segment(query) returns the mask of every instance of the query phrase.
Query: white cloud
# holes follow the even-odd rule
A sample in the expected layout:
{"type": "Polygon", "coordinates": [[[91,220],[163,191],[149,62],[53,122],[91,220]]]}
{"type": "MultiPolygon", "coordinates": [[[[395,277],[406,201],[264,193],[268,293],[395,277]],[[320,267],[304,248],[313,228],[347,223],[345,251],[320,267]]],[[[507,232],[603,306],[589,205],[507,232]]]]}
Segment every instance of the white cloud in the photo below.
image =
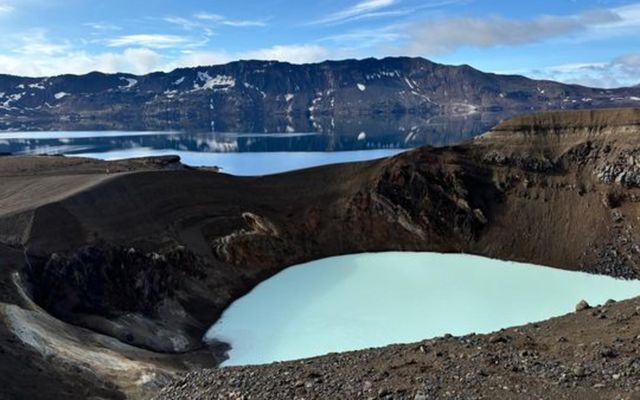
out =
{"type": "Polygon", "coordinates": [[[393,5],[398,1],[395,0],[363,0],[358,3],[350,7],[329,15],[321,19],[314,22],[314,24],[334,24],[346,22],[355,18],[359,18],[376,13],[383,9],[387,8],[393,5]]]}
{"type": "Polygon", "coordinates": [[[35,58],[45,56],[50,56],[64,54],[72,48],[68,41],[54,42],[49,40],[46,31],[42,29],[32,29],[20,34],[11,34],[7,36],[6,44],[1,48],[6,48],[7,52],[25,55],[35,58]]]}
{"type": "Polygon", "coordinates": [[[630,54],[618,57],[608,62],[578,63],[553,66],[538,70],[532,71],[531,75],[538,78],[555,80],[569,83],[573,83],[593,87],[609,88],[625,86],[632,86],[640,83],[640,53],[636,54],[630,54]]]}
{"type": "Polygon", "coordinates": [[[4,15],[6,15],[14,11],[15,7],[11,4],[10,4],[8,0],[0,0],[0,17],[4,15]]]}
{"type": "Polygon", "coordinates": [[[216,24],[234,27],[263,27],[267,26],[267,22],[260,20],[236,20],[230,19],[222,15],[202,12],[195,15],[195,18],[202,21],[205,21],[216,24]]]}
{"type": "Polygon", "coordinates": [[[542,16],[529,20],[512,20],[499,17],[481,18],[457,17],[440,20],[422,21],[409,29],[410,41],[407,49],[411,54],[428,55],[433,55],[450,53],[465,47],[485,48],[501,46],[515,46],[539,42],[547,39],[559,37],[586,29],[592,26],[603,26],[621,22],[621,16],[612,10],[593,10],[583,14],[572,16],[542,16]]]}
{"type": "Polygon", "coordinates": [[[172,17],[168,17],[164,18],[164,21],[172,24],[177,25],[186,30],[192,30],[197,28],[201,28],[202,26],[199,22],[193,21],[186,18],[180,17],[170,16],[172,17]]]}
{"type": "Polygon", "coordinates": [[[402,7],[392,7],[400,4],[402,0],[362,0],[352,6],[311,22],[310,25],[336,25],[363,19],[390,17],[397,17],[406,16],[414,14],[419,10],[440,8],[454,4],[462,3],[466,3],[473,0],[423,0],[418,4],[402,7]]]}
{"type": "Polygon", "coordinates": [[[97,54],[91,54],[80,51],[71,52],[67,54],[44,57],[35,57],[25,54],[11,56],[5,55],[0,55],[0,72],[23,76],[50,76],[64,74],[83,74],[94,71],[99,71],[107,73],[126,72],[142,74],[157,70],[163,61],[162,56],[153,50],[140,48],[131,48],[118,52],[108,52],[97,54]]]}
{"type": "Polygon", "coordinates": [[[108,47],[124,47],[137,46],[158,49],[162,49],[180,47],[190,42],[190,39],[186,37],[173,35],[155,34],[136,34],[132,35],[125,35],[105,40],[108,47]]]}
{"type": "Polygon", "coordinates": [[[318,62],[328,59],[331,53],[327,48],[316,45],[278,45],[273,47],[240,52],[210,52],[206,51],[194,52],[189,52],[178,59],[170,63],[165,69],[167,70],[179,67],[190,67],[220,64],[242,59],[247,60],[283,61],[298,64],[318,62]]]}
{"type": "Polygon", "coordinates": [[[271,47],[242,53],[240,58],[247,59],[272,60],[285,61],[298,64],[322,61],[326,60],[330,56],[330,51],[324,47],[316,45],[278,45],[271,47]]]}
{"type": "Polygon", "coordinates": [[[88,23],[82,24],[97,31],[117,31],[123,29],[119,26],[114,24],[103,22],[92,22],[88,23]]]}
{"type": "Polygon", "coordinates": [[[97,65],[101,71],[106,72],[113,73],[125,71],[137,74],[145,74],[157,70],[161,70],[160,66],[164,59],[162,56],[153,50],[145,48],[129,48],[120,53],[103,53],[95,57],[96,61],[93,68],[97,65]]]}
{"type": "Polygon", "coordinates": [[[614,28],[635,27],[640,27],[640,3],[633,4],[616,8],[611,10],[620,16],[620,20],[615,23],[612,23],[610,26],[614,28]]]}
{"type": "Polygon", "coordinates": [[[192,67],[208,65],[214,65],[223,64],[231,61],[234,59],[232,54],[225,52],[200,51],[186,53],[178,59],[171,62],[168,67],[164,68],[166,70],[182,67],[192,67]]]}
{"type": "Polygon", "coordinates": [[[83,74],[93,71],[109,73],[127,72],[137,74],[144,74],[155,71],[169,71],[179,67],[190,67],[221,64],[241,59],[275,60],[296,63],[305,63],[322,61],[328,58],[331,53],[328,49],[315,45],[282,45],[273,47],[240,52],[227,52],[185,51],[180,57],[169,57],[154,49],[137,47],[126,48],[121,51],[112,51],[93,54],[82,51],[70,49],[66,52],[51,52],[45,55],[41,54],[36,55],[25,51],[7,55],[0,54],[0,73],[24,76],[50,76],[64,74],[83,74]]]}
{"type": "Polygon", "coordinates": [[[383,45],[389,45],[407,38],[405,26],[401,25],[389,25],[378,28],[353,30],[346,33],[342,33],[328,36],[318,40],[321,42],[332,42],[353,49],[357,49],[370,48],[383,45]]]}
{"type": "Polygon", "coordinates": [[[267,23],[263,20],[234,20],[218,14],[202,13],[195,14],[192,18],[187,18],[175,16],[170,16],[163,19],[164,21],[177,26],[187,31],[200,31],[204,37],[210,37],[215,35],[214,27],[225,26],[238,28],[255,27],[266,27],[267,23]]]}

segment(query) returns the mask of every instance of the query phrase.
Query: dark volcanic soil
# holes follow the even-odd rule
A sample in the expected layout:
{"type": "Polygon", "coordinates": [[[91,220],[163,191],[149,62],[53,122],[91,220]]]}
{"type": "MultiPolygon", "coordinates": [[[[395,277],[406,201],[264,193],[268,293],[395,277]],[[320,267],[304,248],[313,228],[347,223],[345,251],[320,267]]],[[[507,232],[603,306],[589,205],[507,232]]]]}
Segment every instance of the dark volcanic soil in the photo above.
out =
{"type": "Polygon", "coordinates": [[[377,349],[330,355],[311,359],[262,366],[225,368],[192,372],[163,389],[158,399],[417,399],[564,399],[587,400],[614,399],[640,399],[640,299],[586,310],[542,323],[504,330],[490,335],[438,338],[408,345],[398,345],[377,349]]]}
{"type": "MultiPolygon", "coordinates": [[[[25,361],[2,377],[32,376],[35,383],[62,376],[73,382],[102,382],[104,387],[133,398],[148,397],[179,372],[217,364],[210,349],[203,349],[202,335],[230,303],[268,277],[293,264],[334,255],[370,251],[400,250],[462,252],[629,278],[640,276],[640,232],[635,228],[640,216],[640,183],[640,109],[623,109],[539,114],[510,120],[482,137],[456,147],[419,149],[387,160],[324,167],[265,177],[243,178],[183,166],[175,157],[112,162],[56,157],[0,157],[0,249],[9,256],[2,258],[0,318],[6,337],[24,347],[19,356],[37,363],[37,369],[25,370],[25,361]]],[[[28,380],[14,379],[15,393],[20,392],[28,380]]],[[[49,398],[62,394],[43,390],[40,397],[49,398]]]]}

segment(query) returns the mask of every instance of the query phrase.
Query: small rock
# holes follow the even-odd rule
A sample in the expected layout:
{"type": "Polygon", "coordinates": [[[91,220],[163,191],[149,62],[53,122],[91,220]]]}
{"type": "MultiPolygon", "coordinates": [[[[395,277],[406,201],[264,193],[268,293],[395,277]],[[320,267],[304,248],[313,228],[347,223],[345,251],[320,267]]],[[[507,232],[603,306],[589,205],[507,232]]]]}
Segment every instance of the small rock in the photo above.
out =
{"type": "Polygon", "coordinates": [[[507,340],[504,336],[498,335],[494,335],[489,338],[489,342],[492,343],[503,343],[507,342],[507,340]]]}
{"type": "Polygon", "coordinates": [[[578,367],[573,368],[572,373],[577,377],[583,377],[587,374],[586,373],[583,367],[578,366],[578,367]]]}
{"type": "Polygon", "coordinates": [[[583,300],[582,300],[576,305],[575,309],[577,313],[578,312],[590,309],[591,307],[587,301],[583,300]]]}
{"type": "Polygon", "coordinates": [[[618,356],[617,352],[614,350],[610,348],[604,348],[600,353],[600,355],[604,358],[614,358],[618,356]]]}
{"type": "Polygon", "coordinates": [[[612,221],[617,223],[622,221],[623,219],[623,217],[621,213],[617,211],[616,211],[612,213],[612,221]]]}

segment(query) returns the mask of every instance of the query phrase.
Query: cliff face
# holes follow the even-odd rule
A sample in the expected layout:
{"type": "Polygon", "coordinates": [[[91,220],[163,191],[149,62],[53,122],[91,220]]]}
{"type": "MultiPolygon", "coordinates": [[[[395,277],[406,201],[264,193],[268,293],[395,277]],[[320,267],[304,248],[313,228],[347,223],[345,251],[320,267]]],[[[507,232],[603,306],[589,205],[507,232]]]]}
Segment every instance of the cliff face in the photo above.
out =
{"type": "Polygon", "coordinates": [[[0,157],[1,185],[0,244],[21,251],[28,261],[5,272],[21,271],[27,292],[38,305],[60,319],[118,339],[124,343],[162,353],[181,353],[199,349],[203,333],[228,304],[263,280],[290,265],[327,256],[366,251],[401,250],[464,252],[629,278],[640,277],[640,238],[633,225],[640,216],[640,165],[636,139],[640,131],[640,109],[540,113],[508,121],[482,136],[457,147],[417,149],[387,160],[324,167],[265,177],[243,178],[185,168],[174,160],[105,162],[57,157],[0,157]]]}
{"type": "Polygon", "coordinates": [[[637,105],[640,100],[640,90],[636,88],[609,90],[594,89],[545,81],[537,81],[518,76],[506,76],[484,73],[467,66],[446,66],[418,58],[388,58],[382,59],[351,60],[302,65],[275,62],[241,61],[219,66],[180,69],[167,73],[155,73],[143,76],[124,74],[109,75],[94,73],[82,76],[61,76],[46,78],[24,78],[0,75],[0,129],[85,129],[164,130],[173,129],[197,131],[276,132],[332,132],[354,120],[384,116],[388,119],[403,115],[456,117],[478,112],[499,112],[507,116],[528,110],[571,109],[637,105]]]}

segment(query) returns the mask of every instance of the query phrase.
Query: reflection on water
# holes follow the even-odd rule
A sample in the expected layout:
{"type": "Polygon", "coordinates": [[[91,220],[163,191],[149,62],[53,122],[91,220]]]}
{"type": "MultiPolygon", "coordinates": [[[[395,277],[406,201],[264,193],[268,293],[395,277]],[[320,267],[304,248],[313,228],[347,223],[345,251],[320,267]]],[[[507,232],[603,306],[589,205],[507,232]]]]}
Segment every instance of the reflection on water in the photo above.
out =
{"type": "Polygon", "coordinates": [[[413,342],[446,334],[462,335],[472,333],[485,333],[569,313],[582,298],[593,304],[602,304],[608,299],[622,300],[640,295],[640,281],[622,281],[607,277],[459,254],[411,253],[379,253],[329,258],[290,268],[264,282],[246,296],[233,303],[207,334],[206,338],[222,340],[231,344],[230,358],[224,365],[260,364],[309,357],[333,352],[354,350],[396,343],[413,342]]]}
{"type": "MultiPolygon", "coordinates": [[[[514,116],[518,111],[498,112],[482,111],[478,112],[451,114],[423,114],[405,113],[354,115],[317,115],[312,118],[308,115],[302,114],[290,118],[285,115],[273,114],[264,120],[255,116],[251,117],[215,122],[216,132],[235,133],[239,132],[256,133],[269,133],[312,132],[325,136],[356,137],[363,132],[370,137],[392,137],[394,142],[415,141],[416,144],[444,145],[454,143],[486,131],[504,119],[514,116]]],[[[23,121],[19,124],[6,125],[7,130],[42,131],[158,131],[211,132],[212,128],[210,116],[203,121],[197,118],[197,113],[188,120],[177,120],[157,121],[153,119],[138,118],[114,119],[105,120],[97,118],[63,119],[48,121],[23,121]]],[[[327,151],[342,150],[338,147],[326,147],[315,151],[327,151]]]]}
{"type": "Polygon", "coordinates": [[[426,145],[439,146],[455,144],[488,131],[504,117],[499,114],[478,113],[463,117],[451,118],[434,117],[426,119],[413,116],[404,116],[398,119],[375,118],[334,121],[334,129],[328,132],[255,134],[196,132],[179,133],[175,132],[95,131],[22,132],[0,132],[0,152],[27,153],[59,152],[70,154],[88,151],[96,153],[138,147],[143,147],[158,150],[173,150],[207,152],[261,152],[284,151],[344,151],[373,149],[410,148],[426,145]]]}
{"type": "MultiPolygon", "coordinates": [[[[324,121],[332,126],[331,131],[276,133],[231,133],[191,132],[85,131],[31,132],[0,132],[0,153],[23,154],[60,154],[108,159],[116,159],[156,155],[177,154],[189,165],[221,166],[228,173],[243,175],[259,175],[333,163],[366,160],[394,155],[401,151],[425,145],[440,146],[455,144],[488,131],[502,118],[499,114],[476,113],[466,116],[444,119],[440,117],[423,118],[406,114],[395,119],[379,117],[334,121],[324,121]]],[[[323,123],[319,117],[317,124],[323,123]]]]}

